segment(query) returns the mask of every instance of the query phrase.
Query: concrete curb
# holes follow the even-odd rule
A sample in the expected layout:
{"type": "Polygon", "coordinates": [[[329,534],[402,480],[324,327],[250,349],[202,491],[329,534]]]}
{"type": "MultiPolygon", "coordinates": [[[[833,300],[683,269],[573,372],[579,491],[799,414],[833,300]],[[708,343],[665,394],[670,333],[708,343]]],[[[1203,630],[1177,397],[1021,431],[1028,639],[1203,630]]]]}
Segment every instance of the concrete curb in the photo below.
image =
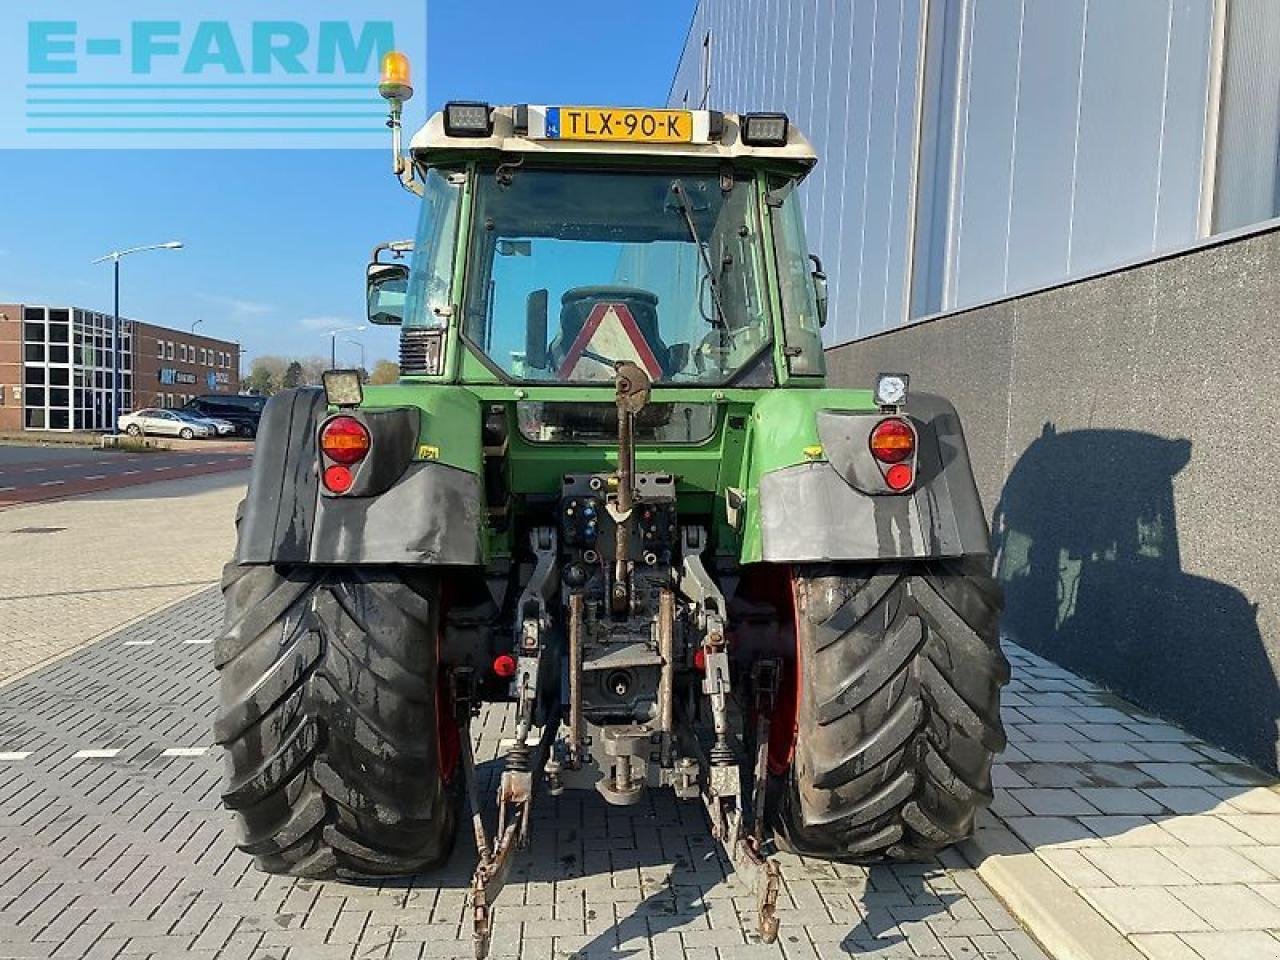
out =
{"type": "Polygon", "coordinates": [[[1013,915],[1054,960],[1147,960],[1144,956],[1098,912],[1019,840],[1005,825],[992,817],[976,830],[973,838],[960,849],[982,879],[1013,915]]]}

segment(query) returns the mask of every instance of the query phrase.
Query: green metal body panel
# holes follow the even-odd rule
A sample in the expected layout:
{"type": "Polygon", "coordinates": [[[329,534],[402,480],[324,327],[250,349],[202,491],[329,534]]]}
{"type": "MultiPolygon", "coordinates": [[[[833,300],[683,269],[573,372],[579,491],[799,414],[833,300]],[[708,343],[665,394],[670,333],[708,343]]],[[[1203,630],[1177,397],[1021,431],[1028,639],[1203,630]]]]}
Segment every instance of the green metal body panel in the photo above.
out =
{"type": "MultiPolygon", "coordinates": [[[[636,453],[637,470],[675,474],[681,514],[708,517],[715,554],[744,563],[760,562],[762,552],[758,484],[762,474],[822,458],[816,423],[817,410],[875,411],[871,391],[826,389],[824,377],[790,373],[774,237],[777,209],[768,203],[769,172],[759,169],[754,179],[754,195],[762,231],[767,302],[772,324],[771,358],[776,386],[753,388],[705,386],[656,386],[650,402],[713,403],[717,408],[715,430],[707,441],[695,444],[639,444],[636,453]],[[725,493],[729,488],[745,492],[745,505],[733,527],[728,522],[725,493]]],[[[566,474],[612,472],[617,467],[617,446],[604,443],[544,443],[527,440],[517,428],[516,405],[523,400],[612,404],[613,386],[509,383],[479,357],[461,334],[459,310],[455,306],[447,320],[444,369],[440,375],[404,377],[398,385],[367,388],[363,408],[415,406],[423,410],[418,460],[433,460],[479,474],[484,474],[483,428],[484,413],[499,405],[506,415],[508,443],[502,467],[513,510],[518,517],[532,498],[555,497],[566,474]]],[[[450,302],[456,305],[466,302],[467,267],[477,166],[469,161],[460,203],[450,302]]],[[[513,555],[513,524],[485,531],[486,561],[513,555]]],[[[584,159],[578,155],[563,162],[581,165],[584,159]]],[[[608,158],[610,163],[624,163],[626,158],[608,158]]]]}
{"type": "MultiPolygon", "coordinates": [[[[875,411],[871,391],[834,389],[778,390],[715,390],[684,388],[654,391],[654,402],[675,401],[711,402],[717,405],[716,427],[709,440],[694,444],[639,444],[636,453],[637,470],[675,474],[681,513],[707,516],[712,524],[715,553],[749,564],[761,560],[760,512],[757,506],[759,478],[766,473],[822,458],[815,417],[819,410],[875,411]],[[730,487],[745,492],[745,505],[736,529],[729,526],[724,495],[730,487]]],[[[528,498],[556,496],[565,474],[611,472],[617,468],[617,447],[606,443],[547,443],[528,440],[516,427],[515,405],[523,399],[609,402],[612,388],[462,386],[404,382],[396,385],[367,388],[362,409],[417,406],[422,412],[417,460],[432,460],[478,474],[483,473],[482,423],[484,410],[501,405],[507,420],[509,442],[504,459],[505,481],[518,513],[528,498]]],[[[510,556],[512,545],[509,532],[491,531],[487,539],[489,557],[510,556]]]]}
{"type": "Polygon", "coordinates": [[[819,410],[874,412],[877,408],[871,391],[821,388],[805,390],[775,390],[760,394],[753,408],[748,431],[748,459],[737,487],[746,494],[740,529],[743,535],[738,559],[744,564],[759,562],[762,556],[761,517],[759,506],[759,480],[765,474],[804,462],[824,459],[818,435],[816,416],[819,410]]]}
{"type": "Polygon", "coordinates": [[[383,409],[393,407],[418,407],[421,411],[419,449],[415,455],[416,460],[433,460],[474,473],[481,473],[483,468],[481,440],[482,432],[482,410],[479,398],[465,389],[450,386],[400,383],[395,385],[366,387],[362,409],[383,409]]]}

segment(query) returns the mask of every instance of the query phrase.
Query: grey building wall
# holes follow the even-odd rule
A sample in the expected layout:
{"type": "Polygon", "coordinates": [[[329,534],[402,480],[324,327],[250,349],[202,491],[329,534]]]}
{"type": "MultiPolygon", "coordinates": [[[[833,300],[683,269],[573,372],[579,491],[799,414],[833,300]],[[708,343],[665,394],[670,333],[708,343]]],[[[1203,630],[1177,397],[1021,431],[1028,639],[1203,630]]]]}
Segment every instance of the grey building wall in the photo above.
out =
{"type": "Polygon", "coordinates": [[[1007,600],[1006,629],[1020,642],[1273,771],[1278,770],[1277,723],[1280,715],[1280,432],[1272,424],[1280,408],[1280,224],[1154,262],[928,320],[828,351],[832,381],[866,386],[880,370],[908,370],[915,390],[938,392],[953,400],[961,416],[993,534],[1007,600]]]}

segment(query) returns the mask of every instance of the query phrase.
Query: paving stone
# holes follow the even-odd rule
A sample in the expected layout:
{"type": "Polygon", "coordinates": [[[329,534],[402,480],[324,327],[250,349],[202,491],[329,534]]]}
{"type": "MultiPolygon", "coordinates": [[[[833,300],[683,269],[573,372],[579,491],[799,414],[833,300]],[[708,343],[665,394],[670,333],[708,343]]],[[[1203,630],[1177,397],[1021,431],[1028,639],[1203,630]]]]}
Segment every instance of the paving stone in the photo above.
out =
{"type": "Polygon", "coordinates": [[[1280,880],[1280,846],[1268,845],[1237,847],[1237,852],[1263,868],[1275,879],[1280,880]]]}
{"type": "Polygon", "coordinates": [[[1152,763],[1137,763],[1138,768],[1164,786],[1197,786],[1212,787],[1221,786],[1222,781],[1211,773],[1191,763],[1152,763]]]}
{"type": "MultiPolygon", "coordinates": [[[[1155,887],[1123,888],[1086,888],[1080,893],[1107,917],[1123,933],[1149,933],[1209,930],[1213,926],[1178,899],[1167,889],[1155,887]]],[[[1190,888],[1198,892],[1204,888],[1190,888]]]]}
{"type": "MultiPolygon", "coordinates": [[[[1148,787],[1143,790],[1170,812],[1176,814],[1221,813],[1231,813],[1240,814],[1238,810],[1219,797],[1205,789],[1193,787],[1148,787]]],[[[1280,815],[1276,822],[1280,825],[1280,815]]]]}
{"type": "Polygon", "coordinates": [[[1193,735],[1170,724],[1160,723],[1139,723],[1125,724],[1135,740],[1141,740],[1151,742],[1192,742],[1196,740],[1193,735]]]}
{"type": "Polygon", "coordinates": [[[1093,742],[1087,743],[1081,742],[1073,745],[1074,750],[1086,759],[1096,761],[1118,763],[1138,762],[1148,758],[1128,742],[1093,742]]]}
{"type": "Polygon", "coordinates": [[[1100,816],[1079,818],[1081,823],[1100,837],[1110,846],[1146,847],[1183,846],[1182,842],[1165,830],[1161,824],[1141,816],[1100,816]]]}
{"type": "Polygon", "coordinates": [[[1169,886],[1181,883],[1194,883],[1194,878],[1176,867],[1157,850],[1138,848],[1134,849],[1109,847],[1082,850],[1082,855],[1118,886],[1169,886]]]}
{"type": "Polygon", "coordinates": [[[1174,894],[1208,922],[1212,928],[1226,931],[1280,929],[1280,908],[1246,886],[1238,884],[1202,885],[1191,888],[1170,888],[1174,894]]]}
{"type": "Polygon", "coordinates": [[[1280,793],[1271,788],[1260,788],[1244,789],[1236,787],[1222,787],[1220,788],[1209,788],[1211,793],[1226,801],[1230,806],[1245,813],[1256,814],[1280,814],[1280,793]]]}
{"type": "Polygon", "coordinates": [[[1125,814],[1134,815],[1163,813],[1165,808],[1157,800],[1134,788],[1116,787],[1082,787],[1075,790],[1084,800],[1103,814],[1125,814]]]}
{"type": "Polygon", "coordinates": [[[1135,765],[1131,764],[1104,762],[1091,762],[1080,766],[1081,770],[1088,775],[1093,785],[1115,787],[1150,787],[1159,786],[1158,782],[1135,765]]]}
{"type": "Polygon", "coordinates": [[[1099,837],[1079,821],[1070,818],[1041,816],[1042,817],[1022,817],[1010,818],[1007,822],[1009,827],[1030,847],[1037,850],[1044,847],[1080,846],[1095,845],[1104,843],[1099,837]]]}
{"type": "Polygon", "coordinates": [[[1280,816],[1255,814],[1251,815],[1234,813],[1220,816],[1221,820],[1260,844],[1275,845],[1280,845],[1280,816]]]}
{"type": "Polygon", "coordinates": [[[1072,741],[1082,739],[1080,735],[1071,727],[1065,724],[1057,723],[1029,723],[1017,727],[1030,741],[1043,743],[1052,742],[1072,741]]]}
{"type": "Polygon", "coordinates": [[[1042,763],[1013,764],[1013,769],[1030,787],[1059,788],[1066,788],[1091,785],[1093,781],[1084,771],[1077,767],[1066,763],[1046,762],[1042,763]]]}
{"type": "MultiPolygon", "coordinates": [[[[1226,784],[1244,786],[1268,786],[1274,782],[1274,777],[1254,767],[1239,761],[1227,762],[1216,761],[1203,765],[1205,770],[1211,772],[1226,784]]],[[[1196,743],[1197,750],[1202,746],[1196,743]]],[[[1208,751],[1199,750],[1203,753],[1208,751]]]]}
{"type": "Polygon", "coordinates": [[[1061,789],[1016,789],[1009,791],[1011,797],[1034,815],[1065,816],[1094,814],[1099,811],[1079,795],[1071,790],[1061,789]]]}
{"type": "Polygon", "coordinates": [[[1100,870],[1088,859],[1083,854],[1083,849],[1042,849],[1037,851],[1037,855],[1045,862],[1072,888],[1101,887],[1112,885],[1112,879],[1100,870]]]}
{"type": "Polygon", "coordinates": [[[1164,829],[1189,846],[1218,846],[1251,845],[1253,841],[1248,835],[1236,829],[1217,817],[1206,815],[1193,815],[1177,817],[1163,818],[1159,821],[1164,829]]]}
{"type": "Polygon", "coordinates": [[[1184,874],[1199,883],[1244,883],[1267,882],[1276,878],[1268,871],[1239,853],[1226,847],[1194,846],[1185,848],[1162,848],[1158,853],[1172,863],[1184,874]]]}
{"type": "Polygon", "coordinates": [[[1280,956],[1280,942],[1272,934],[1263,932],[1242,931],[1238,932],[1217,932],[1187,933],[1182,935],[1187,944],[1204,960],[1278,960],[1280,956]]]}
{"type": "MultiPolygon", "coordinates": [[[[1089,755],[1079,745],[1063,741],[1051,742],[1033,742],[1029,741],[1019,745],[1016,749],[1026,760],[1041,763],[1067,763],[1082,762],[1089,759],[1089,755]]],[[[1009,761],[1014,763],[1014,758],[1010,756],[1009,761]]]]}
{"type": "Polygon", "coordinates": [[[1163,742],[1159,743],[1143,742],[1135,745],[1138,750],[1152,760],[1160,762],[1199,764],[1204,762],[1205,758],[1202,754],[1195,750],[1191,744],[1163,742]]]}
{"type": "Polygon", "coordinates": [[[1202,956],[1189,946],[1179,935],[1170,933],[1161,933],[1157,934],[1137,934],[1131,937],[1131,941],[1151,960],[1203,960],[1202,956]]]}

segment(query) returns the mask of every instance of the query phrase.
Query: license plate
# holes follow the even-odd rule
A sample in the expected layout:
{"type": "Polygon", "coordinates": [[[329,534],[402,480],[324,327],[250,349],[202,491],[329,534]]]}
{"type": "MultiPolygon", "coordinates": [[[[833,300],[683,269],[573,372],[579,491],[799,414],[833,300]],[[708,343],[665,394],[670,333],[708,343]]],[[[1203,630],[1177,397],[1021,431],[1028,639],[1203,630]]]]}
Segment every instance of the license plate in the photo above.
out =
{"type": "Polygon", "coordinates": [[[546,135],[548,139],[666,143],[685,143],[693,141],[693,122],[691,112],[680,110],[655,110],[577,107],[548,107],[546,113],[546,135]]]}

